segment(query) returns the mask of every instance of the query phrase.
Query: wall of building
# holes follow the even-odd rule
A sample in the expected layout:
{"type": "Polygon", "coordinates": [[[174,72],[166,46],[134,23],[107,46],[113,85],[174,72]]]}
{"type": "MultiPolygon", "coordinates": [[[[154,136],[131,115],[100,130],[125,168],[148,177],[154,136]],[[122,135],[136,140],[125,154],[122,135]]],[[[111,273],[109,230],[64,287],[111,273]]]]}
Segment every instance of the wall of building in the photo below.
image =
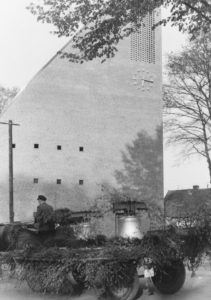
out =
{"type": "MultiPolygon", "coordinates": [[[[102,184],[113,186],[117,185],[114,172],[122,167],[122,154],[127,144],[132,142],[140,131],[144,130],[151,135],[155,135],[155,129],[162,121],[161,92],[162,88],[161,57],[161,33],[159,27],[154,34],[154,50],[148,48],[143,51],[154,51],[154,61],[142,61],[137,57],[131,56],[131,51],[139,51],[133,48],[130,37],[120,43],[118,53],[116,57],[102,64],[98,59],[81,64],[70,63],[56,55],[29,83],[24,90],[20,93],[2,116],[1,121],[11,120],[21,125],[13,127],[14,159],[14,192],[15,220],[26,220],[30,218],[37,205],[36,199],[38,194],[44,194],[49,198],[49,202],[56,208],[67,207],[73,210],[88,208],[91,202],[102,194],[102,184]],[[34,144],[38,144],[40,148],[34,148],[34,144]]],[[[8,221],[8,126],[0,126],[0,159],[1,163],[0,174],[0,202],[1,208],[0,221],[8,221]]],[[[71,42],[65,46],[65,50],[71,49],[71,42]]]]}

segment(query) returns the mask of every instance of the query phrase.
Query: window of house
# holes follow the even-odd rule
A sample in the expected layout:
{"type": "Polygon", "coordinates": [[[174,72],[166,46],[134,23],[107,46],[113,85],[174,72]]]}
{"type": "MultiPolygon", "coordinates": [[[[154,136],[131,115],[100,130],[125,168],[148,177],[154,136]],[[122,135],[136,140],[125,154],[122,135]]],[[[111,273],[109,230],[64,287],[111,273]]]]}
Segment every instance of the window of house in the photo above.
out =
{"type": "Polygon", "coordinates": [[[82,146],[80,146],[79,149],[80,152],[83,152],[84,151],[84,147],[82,146]]]}
{"type": "Polygon", "coordinates": [[[62,148],[62,146],[61,145],[57,145],[57,150],[61,150],[62,148]]]}
{"type": "Polygon", "coordinates": [[[57,179],[57,182],[56,180],[57,184],[61,184],[62,179],[61,181],[61,179],[57,179]]]}
{"type": "Polygon", "coordinates": [[[13,143],[12,146],[12,148],[16,148],[16,144],[13,143]]]}
{"type": "Polygon", "coordinates": [[[38,178],[34,178],[33,180],[34,184],[38,184],[38,178]]]}
{"type": "Polygon", "coordinates": [[[34,148],[37,149],[39,148],[39,144],[34,144],[34,148]]]}
{"type": "Polygon", "coordinates": [[[79,181],[79,185],[83,185],[84,184],[84,180],[80,179],[79,181]]]}

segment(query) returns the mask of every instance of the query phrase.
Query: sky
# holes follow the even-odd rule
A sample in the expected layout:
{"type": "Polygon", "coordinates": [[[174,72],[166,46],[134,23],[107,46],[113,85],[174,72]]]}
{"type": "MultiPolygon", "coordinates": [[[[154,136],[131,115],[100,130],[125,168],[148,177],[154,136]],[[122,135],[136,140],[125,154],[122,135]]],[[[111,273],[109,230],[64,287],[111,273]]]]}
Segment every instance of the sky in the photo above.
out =
{"type": "MultiPolygon", "coordinates": [[[[30,80],[63,45],[67,42],[67,38],[59,38],[52,34],[50,34],[51,26],[42,24],[37,22],[35,17],[28,11],[25,8],[32,0],[0,0],[0,39],[1,43],[0,52],[0,85],[7,87],[11,87],[15,86],[23,88],[30,80]]],[[[168,147],[164,146],[164,182],[165,194],[168,190],[177,189],[190,188],[194,185],[198,185],[202,188],[208,187],[209,179],[206,162],[198,157],[192,157],[185,160],[177,147],[168,147]]],[[[185,35],[181,33],[175,28],[168,26],[162,29],[163,64],[165,64],[167,54],[171,52],[178,52],[185,43],[186,39],[185,35]]],[[[167,13],[163,10],[163,15],[167,13]]]]}

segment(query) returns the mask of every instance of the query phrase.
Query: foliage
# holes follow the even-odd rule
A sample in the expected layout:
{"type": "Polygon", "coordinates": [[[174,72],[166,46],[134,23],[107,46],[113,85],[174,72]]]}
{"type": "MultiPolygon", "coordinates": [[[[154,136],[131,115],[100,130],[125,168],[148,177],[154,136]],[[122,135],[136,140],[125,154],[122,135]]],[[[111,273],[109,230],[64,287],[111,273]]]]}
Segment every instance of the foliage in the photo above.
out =
{"type": "Polygon", "coordinates": [[[210,34],[206,35],[203,35],[198,38],[185,47],[181,53],[177,54],[170,54],[168,61],[168,69],[169,85],[165,87],[164,94],[165,120],[165,128],[167,129],[168,141],[170,143],[176,143],[183,146],[183,154],[187,155],[194,154],[198,154],[206,159],[211,181],[211,160],[210,156],[211,138],[211,82],[210,78],[211,70],[210,58],[211,54],[210,39],[210,34]]]}
{"type": "Polygon", "coordinates": [[[18,238],[21,231],[23,231],[22,226],[19,224],[14,225],[12,224],[6,224],[4,230],[3,237],[4,241],[3,243],[6,248],[5,250],[12,250],[16,248],[17,246],[18,238]]]}
{"type": "Polygon", "coordinates": [[[89,263],[86,264],[86,275],[85,277],[88,285],[94,287],[97,292],[98,298],[103,297],[108,289],[114,287],[118,288],[130,286],[133,281],[134,276],[135,272],[135,265],[130,262],[124,262],[108,261],[104,263],[101,262],[89,263]]]}
{"type": "Polygon", "coordinates": [[[81,62],[92,59],[99,56],[104,62],[104,59],[113,57],[117,51],[116,45],[125,37],[135,30],[134,23],[138,29],[141,25],[141,22],[146,13],[152,10],[160,5],[162,1],[158,0],[110,0],[106,1],[102,0],[92,1],[88,0],[84,1],[78,0],[52,0],[48,1],[44,0],[38,6],[37,3],[31,4],[29,8],[31,12],[37,16],[38,21],[52,23],[56,28],[54,33],[60,36],[73,36],[73,47],[77,48],[81,52],[64,53],[64,56],[73,61],[81,62]]]}
{"type": "Polygon", "coordinates": [[[203,260],[203,258],[210,246],[210,228],[206,227],[195,227],[191,229],[190,229],[188,233],[185,237],[184,240],[184,244],[183,249],[182,247],[184,258],[185,256],[186,263],[188,267],[192,272],[192,274],[194,274],[196,269],[200,266],[203,260]]]}
{"type": "Polygon", "coordinates": [[[106,0],[108,1],[100,0],[40,0],[33,3],[28,7],[32,14],[37,15],[37,20],[46,23],[52,23],[55,27],[53,33],[59,36],[72,36],[73,47],[80,51],[72,51],[72,53],[63,53],[63,57],[67,57],[70,61],[83,62],[98,57],[103,61],[114,56],[117,51],[117,44],[123,39],[139,29],[144,24],[143,20],[147,13],[151,13],[155,9],[163,5],[171,8],[171,15],[165,19],[161,20],[158,24],[164,24],[171,22],[174,26],[178,26],[180,30],[188,32],[193,36],[202,31],[208,32],[211,24],[211,5],[210,0],[106,0]]]}
{"type": "MultiPolygon", "coordinates": [[[[16,261],[24,267],[20,279],[26,279],[31,283],[36,283],[36,288],[38,287],[42,292],[59,293],[65,293],[67,289],[64,289],[65,281],[68,280],[68,273],[78,270],[86,288],[93,287],[98,290],[99,296],[104,294],[108,287],[118,287],[130,285],[135,273],[137,261],[146,257],[151,257],[154,263],[160,265],[164,262],[178,257],[178,251],[172,243],[171,239],[167,234],[150,234],[142,240],[136,239],[132,240],[120,238],[104,239],[101,237],[96,237],[96,242],[93,240],[86,240],[83,244],[73,245],[69,248],[64,249],[56,247],[45,248],[47,247],[26,249],[22,254],[14,254],[16,261]],[[99,241],[101,241],[101,248],[99,248],[99,241]]],[[[69,293],[73,293],[75,288],[73,285],[69,293]]],[[[71,286],[71,281],[67,284],[71,286]]]]}
{"type": "MultiPolygon", "coordinates": [[[[89,246],[89,251],[85,250],[88,248],[81,249],[77,248],[74,252],[73,250],[65,251],[58,248],[45,248],[34,250],[26,250],[21,259],[21,263],[24,268],[20,279],[27,279],[27,281],[31,283],[36,282],[40,292],[59,293],[69,293],[73,294],[77,291],[78,287],[73,285],[73,284],[68,278],[70,272],[74,272],[76,269],[80,271],[80,278],[83,279],[83,284],[80,288],[87,287],[85,288],[93,287],[98,290],[99,296],[104,294],[108,286],[112,286],[114,285],[121,286],[124,282],[124,286],[130,283],[134,275],[135,269],[133,266],[132,269],[129,263],[121,262],[123,263],[106,261],[102,263],[101,257],[103,253],[97,247],[97,253],[90,245],[90,240],[84,246],[89,246]],[[66,288],[66,285],[71,287],[68,292],[66,288]],[[96,258],[96,254],[100,256],[98,261],[96,258]]],[[[78,281],[78,276],[76,278],[78,281]]]]}
{"type": "Polygon", "coordinates": [[[180,31],[189,33],[192,38],[193,39],[202,33],[207,33],[210,31],[211,19],[211,1],[209,0],[168,0],[164,1],[164,7],[170,7],[170,16],[160,22],[161,24],[165,24],[169,22],[174,26],[178,27],[180,31]]]}
{"type": "Polygon", "coordinates": [[[19,89],[15,87],[11,88],[5,88],[1,86],[0,87],[0,115],[3,111],[3,110],[5,107],[9,102],[9,101],[15,97],[19,90],[19,89]]]}
{"type": "Polygon", "coordinates": [[[54,220],[56,224],[59,224],[65,226],[63,225],[67,225],[70,224],[71,218],[71,210],[67,208],[61,208],[63,209],[58,209],[54,210],[54,220]]]}
{"type": "Polygon", "coordinates": [[[41,260],[47,261],[71,259],[76,261],[81,259],[82,260],[96,259],[97,260],[105,259],[121,261],[130,260],[128,261],[135,260],[148,256],[153,257],[154,262],[159,264],[171,257],[177,257],[179,254],[177,246],[173,241],[175,237],[171,237],[172,233],[162,231],[164,232],[150,233],[145,235],[143,239],[108,238],[108,239],[100,235],[94,238],[85,240],[75,240],[75,244],[71,238],[69,244],[66,236],[66,248],[58,248],[58,244],[51,248],[44,245],[41,247],[31,248],[27,248],[23,258],[21,255],[21,260],[29,259],[30,260],[43,261],[41,260]]]}
{"type": "Polygon", "coordinates": [[[5,260],[1,258],[1,262],[14,263],[14,257],[16,262],[22,266],[22,270],[19,276],[20,280],[27,280],[34,290],[42,292],[66,294],[74,294],[79,292],[79,289],[94,287],[98,292],[99,297],[103,296],[109,287],[124,287],[130,285],[133,277],[136,271],[136,264],[142,265],[145,258],[151,258],[153,266],[162,269],[162,265],[171,264],[172,261],[183,260],[190,266],[196,268],[201,262],[202,257],[210,246],[210,227],[207,223],[204,227],[193,227],[181,232],[176,228],[172,227],[164,231],[148,232],[143,239],[130,239],[118,238],[106,239],[103,235],[91,240],[81,241],[75,244],[70,245],[65,248],[52,247],[30,248],[25,249],[22,253],[14,251],[5,256],[5,260]],[[69,276],[71,272],[78,284],[74,285],[69,276]]]}
{"type": "Polygon", "coordinates": [[[202,199],[198,205],[191,204],[188,206],[187,204],[187,213],[183,216],[177,219],[177,225],[183,233],[181,251],[187,265],[188,269],[192,271],[192,275],[194,275],[197,268],[202,264],[203,260],[207,253],[211,245],[211,238],[210,215],[210,208],[202,199]]]}

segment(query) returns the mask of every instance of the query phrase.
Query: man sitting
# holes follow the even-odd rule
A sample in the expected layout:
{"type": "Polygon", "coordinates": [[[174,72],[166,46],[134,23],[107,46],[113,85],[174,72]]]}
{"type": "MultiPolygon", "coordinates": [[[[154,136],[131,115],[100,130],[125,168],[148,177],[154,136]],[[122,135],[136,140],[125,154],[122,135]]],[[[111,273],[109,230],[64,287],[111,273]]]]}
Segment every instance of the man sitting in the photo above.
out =
{"type": "Polygon", "coordinates": [[[36,212],[34,215],[35,221],[35,228],[39,230],[38,231],[39,233],[46,232],[51,232],[55,230],[54,213],[53,207],[50,205],[46,203],[47,198],[45,196],[41,195],[39,195],[37,199],[39,204],[36,212]]]}

